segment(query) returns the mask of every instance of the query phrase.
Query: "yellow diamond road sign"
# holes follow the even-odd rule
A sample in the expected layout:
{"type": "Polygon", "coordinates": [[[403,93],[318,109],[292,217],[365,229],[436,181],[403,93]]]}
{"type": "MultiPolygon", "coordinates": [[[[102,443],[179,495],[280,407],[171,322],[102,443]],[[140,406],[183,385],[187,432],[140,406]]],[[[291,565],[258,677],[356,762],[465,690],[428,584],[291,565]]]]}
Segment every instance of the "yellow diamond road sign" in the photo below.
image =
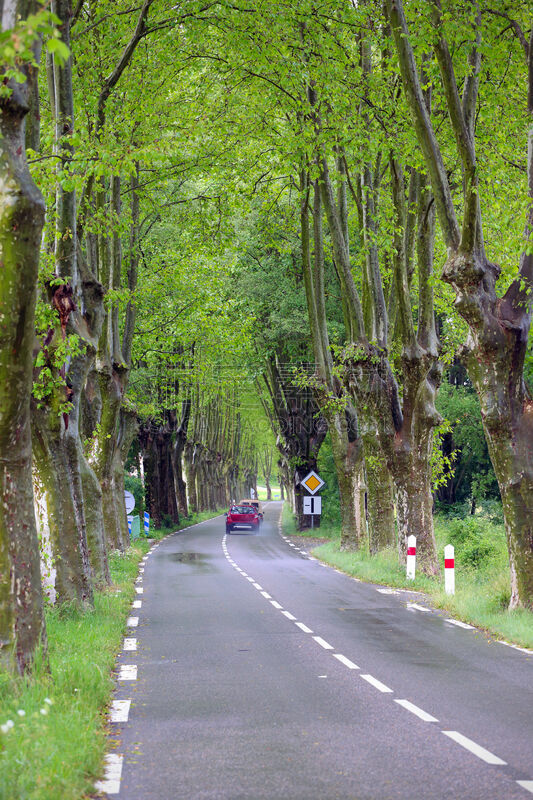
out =
{"type": "Polygon", "coordinates": [[[325,482],[320,478],[316,472],[311,471],[301,482],[304,487],[309,493],[313,495],[323,486],[325,482]]]}

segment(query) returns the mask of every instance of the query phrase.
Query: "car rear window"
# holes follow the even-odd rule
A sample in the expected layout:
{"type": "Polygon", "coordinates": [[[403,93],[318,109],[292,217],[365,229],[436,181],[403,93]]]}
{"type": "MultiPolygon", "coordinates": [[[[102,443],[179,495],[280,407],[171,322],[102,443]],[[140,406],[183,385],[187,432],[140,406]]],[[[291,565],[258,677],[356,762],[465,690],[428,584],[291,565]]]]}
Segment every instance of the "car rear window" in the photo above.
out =
{"type": "Polygon", "coordinates": [[[246,514],[255,513],[255,509],[253,507],[247,506],[235,506],[231,508],[231,513],[246,514]]]}

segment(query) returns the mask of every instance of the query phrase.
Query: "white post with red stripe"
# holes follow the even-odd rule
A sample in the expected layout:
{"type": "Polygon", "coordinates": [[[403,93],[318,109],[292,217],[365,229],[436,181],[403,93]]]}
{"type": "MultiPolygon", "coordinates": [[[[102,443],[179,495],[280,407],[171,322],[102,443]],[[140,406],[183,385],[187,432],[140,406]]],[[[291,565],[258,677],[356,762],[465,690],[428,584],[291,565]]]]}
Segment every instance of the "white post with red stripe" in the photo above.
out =
{"type": "Polygon", "coordinates": [[[446,545],[444,549],[444,559],[445,591],[446,594],[451,595],[455,594],[455,570],[454,549],[454,545],[446,545]]]}
{"type": "Polygon", "coordinates": [[[416,538],[413,534],[407,538],[407,548],[406,571],[406,576],[407,580],[415,580],[416,562],[416,538]]]}

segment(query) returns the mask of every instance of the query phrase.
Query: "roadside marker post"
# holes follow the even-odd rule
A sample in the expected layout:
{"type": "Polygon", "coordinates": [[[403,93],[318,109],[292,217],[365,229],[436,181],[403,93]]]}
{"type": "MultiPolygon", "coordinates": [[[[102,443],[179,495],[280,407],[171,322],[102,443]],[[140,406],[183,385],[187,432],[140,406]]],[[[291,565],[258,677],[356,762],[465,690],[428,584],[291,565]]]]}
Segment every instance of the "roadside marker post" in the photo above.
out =
{"type": "Polygon", "coordinates": [[[132,520],[130,516],[129,515],[127,519],[128,525],[128,531],[130,539],[131,539],[132,529],[132,520]]]}
{"type": "Polygon", "coordinates": [[[407,538],[407,547],[406,570],[406,576],[407,580],[415,580],[416,562],[416,538],[413,534],[407,538]]]}
{"type": "Polygon", "coordinates": [[[144,514],[144,532],[147,537],[149,533],[150,521],[150,517],[149,513],[145,511],[144,514]]]}
{"type": "Polygon", "coordinates": [[[455,595],[455,570],[454,549],[454,545],[446,545],[444,549],[444,559],[445,591],[447,595],[455,595]]]}

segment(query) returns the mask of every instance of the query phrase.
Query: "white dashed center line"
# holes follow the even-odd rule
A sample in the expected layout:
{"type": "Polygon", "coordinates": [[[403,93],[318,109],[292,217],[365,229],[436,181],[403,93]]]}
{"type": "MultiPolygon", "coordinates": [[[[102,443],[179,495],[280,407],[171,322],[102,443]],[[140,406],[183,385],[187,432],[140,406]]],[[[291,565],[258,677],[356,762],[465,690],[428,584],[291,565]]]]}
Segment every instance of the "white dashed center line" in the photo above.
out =
{"type": "Polygon", "coordinates": [[[301,629],[304,633],[312,634],[314,632],[309,628],[303,623],[301,622],[295,622],[295,625],[301,629]]]}
{"type": "Polygon", "coordinates": [[[333,646],[329,644],[329,643],[319,636],[313,636],[314,641],[315,641],[322,647],[327,650],[334,650],[333,646]]]}
{"type": "Polygon", "coordinates": [[[489,764],[496,765],[506,765],[506,762],[495,755],[464,735],[456,731],[442,731],[442,733],[450,738],[475,755],[482,760],[489,764]]]}
{"type": "Polygon", "coordinates": [[[359,676],[377,689],[381,692],[386,693],[393,693],[393,690],[369,674],[362,674],[359,676]]]}
{"type": "Polygon", "coordinates": [[[296,621],[296,617],[289,612],[285,610],[281,612],[286,618],[292,621],[296,621]]]}
{"type": "Polygon", "coordinates": [[[333,656],[335,658],[342,663],[342,664],[350,669],[356,669],[358,670],[359,668],[355,663],[351,661],[343,655],[338,653],[334,653],[333,656]]]}
{"type": "Polygon", "coordinates": [[[422,720],[428,722],[438,722],[438,719],[429,714],[418,707],[409,701],[404,699],[395,699],[395,702],[407,710],[414,714],[422,720]]]}
{"type": "Polygon", "coordinates": [[[533,794],[533,780],[518,780],[517,783],[519,785],[526,790],[533,794]]]}

